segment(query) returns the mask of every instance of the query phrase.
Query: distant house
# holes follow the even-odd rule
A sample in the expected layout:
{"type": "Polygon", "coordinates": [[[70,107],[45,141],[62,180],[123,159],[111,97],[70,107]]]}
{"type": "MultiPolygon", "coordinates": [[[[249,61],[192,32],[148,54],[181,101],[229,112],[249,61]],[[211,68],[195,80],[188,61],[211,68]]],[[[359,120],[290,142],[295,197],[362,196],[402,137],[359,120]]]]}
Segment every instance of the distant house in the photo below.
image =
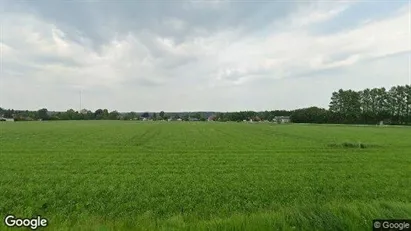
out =
{"type": "Polygon", "coordinates": [[[216,116],[212,115],[210,116],[209,116],[207,120],[210,121],[214,121],[216,118],[216,116]]]}
{"type": "Polygon", "coordinates": [[[82,109],[80,112],[80,114],[87,114],[88,112],[88,110],[86,109],[82,109]]]}
{"type": "Polygon", "coordinates": [[[14,122],[15,121],[14,118],[8,118],[0,117],[0,121],[5,122],[14,122]]]}
{"type": "Polygon", "coordinates": [[[281,123],[290,123],[291,121],[290,116],[275,116],[273,120],[275,122],[280,124],[281,123]]]}

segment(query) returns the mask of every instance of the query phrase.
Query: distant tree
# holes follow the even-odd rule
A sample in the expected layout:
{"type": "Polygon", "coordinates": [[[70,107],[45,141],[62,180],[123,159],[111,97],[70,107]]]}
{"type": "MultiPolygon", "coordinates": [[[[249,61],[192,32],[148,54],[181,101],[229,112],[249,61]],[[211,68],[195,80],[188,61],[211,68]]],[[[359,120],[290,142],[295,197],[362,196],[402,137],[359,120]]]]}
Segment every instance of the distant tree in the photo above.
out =
{"type": "Polygon", "coordinates": [[[102,114],[103,119],[108,119],[109,117],[109,113],[108,109],[104,109],[103,112],[103,116],[102,114]]]}
{"type": "Polygon", "coordinates": [[[407,85],[405,86],[406,102],[406,122],[407,124],[411,124],[411,85],[407,85]]]}
{"type": "Polygon", "coordinates": [[[2,115],[6,118],[13,118],[13,111],[9,109],[4,111],[4,115],[2,115]]]}
{"type": "Polygon", "coordinates": [[[190,114],[184,114],[181,119],[184,121],[189,121],[190,116],[188,115],[190,114]]]}
{"type": "Polygon", "coordinates": [[[102,109],[97,109],[94,113],[94,117],[96,120],[100,120],[103,119],[103,113],[104,113],[102,109]]]}
{"type": "Polygon", "coordinates": [[[132,120],[136,118],[137,118],[137,113],[135,112],[129,112],[128,114],[127,112],[123,118],[125,120],[132,120]]]}
{"type": "Polygon", "coordinates": [[[140,116],[144,118],[149,118],[149,113],[148,112],[145,112],[140,116]]]}
{"type": "Polygon", "coordinates": [[[94,114],[92,111],[87,110],[86,114],[84,114],[84,119],[87,120],[91,120],[95,119],[94,114]]]}
{"type": "Polygon", "coordinates": [[[348,123],[355,123],[359,120],[361,112],[361,99],[360,101],[361,96],[359,92],[351,91],[353,90],[347,90],[345,91],[341,89],[337,92],[333,92],[330,104],[330,111],[339,115],[340,119],[341,120],[337,122],[348,123]]]}
{"type": "Polygon", "coordinates": [[[261,113],[260,112],[258,116],[260,116],[258,117],[262,119],[260,120],[269,120],[270,116],[270,112],[266,111],[265,111],[261,113]]]}
{"type": "Polygon", "coordinates": [[[165,112],[163,111],[162,110],[159,114],[160,118],[163,119],[164,119],[165,115],[165,112]]]}
{"type": "Polygon", "coordinates": [[[80,119],[78,113],[78,112],[73,109],[70,109],[66,111],[66,118],[69,120],[76,120],[80,119]]]}
{"type": "Polygon", "coordinates": [[[157,120],[157,113],[154,112],[153,115],[153,120],[157,120]]]}
{"type": "Polygon", "coordinates": [[[201,119],[201,117],[202,117],[200,112],[197,112],[195,113],[191,116],[192,118],[201,119]]]}
{"type": "Polygon", "coordinates": [[[109,113],[108,119],[113,120],[118,120],[120,117],[120,113],[117,112],[117,111],[113,111],[109,113]]]}
{"type": "Polygon", "coordinates": [[[293,111],[291,115],[291,121],[295,123],[327,123],[328,121],[328,112],[326,109],[315,107],[310,107],[308,108],[298,109],[293,111]]]}
{"type": "Polygon", "coordinates": [[[38,110],[38,118],[43,120],[47,120],[49,117],[48,112],[49,111],[45,108],[38,110]]]}

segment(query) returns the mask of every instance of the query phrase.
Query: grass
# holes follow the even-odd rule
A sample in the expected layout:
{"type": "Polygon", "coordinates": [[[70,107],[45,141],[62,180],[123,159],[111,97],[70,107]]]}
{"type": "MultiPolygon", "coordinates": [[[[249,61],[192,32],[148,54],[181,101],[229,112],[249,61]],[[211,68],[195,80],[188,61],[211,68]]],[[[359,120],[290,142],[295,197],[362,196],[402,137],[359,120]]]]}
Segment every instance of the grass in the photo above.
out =
{"type": "MultiPolygon", "coordinates": [[[[64,122],[36,122],[0,123],[0,215],[2,219],[9,213],[23,218],[40,215],[48,219],[50,225],[44,230],[311,230],[371,230],[372,220],[378,218],[411,218],[411,128],[335,126],[321,125],[287,125],[232,123],[187,123],[108,121],[68,121],[64,122]]],[[[0,230],[6,229],[4,224],[0,224],[0,230]]]]}

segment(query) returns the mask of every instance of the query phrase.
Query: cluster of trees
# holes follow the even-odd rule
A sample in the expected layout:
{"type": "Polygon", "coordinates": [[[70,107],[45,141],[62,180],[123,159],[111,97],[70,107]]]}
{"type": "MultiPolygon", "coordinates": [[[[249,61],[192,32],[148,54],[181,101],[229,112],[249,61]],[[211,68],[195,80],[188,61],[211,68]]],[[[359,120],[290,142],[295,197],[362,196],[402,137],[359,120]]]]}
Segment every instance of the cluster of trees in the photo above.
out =
{"type": "Polygon", "coordinates": [[[0,117],[9,118],[13,118],[18,121],[21,120],[35,120],[44,118],[48,118],[47,113],[47,109],[41,109],[37,111],[32,111],[24,110],[26,111],[21,110],[7,109],[7,110],[0,107],[0,117]]]}
{"type": "Polygon", "coordinates": [[[361,91],[345,90],[340,89],[332,94],[329,110],[313,107],[303,109],[295,110],[292,114],[291,118],[293,122],[300,123],[324,123],[347,124],[376,124],[382,121],[386,124],[400,125],[411,124],[411,86],[406,85],[404,86],[395,86],[388,90],[384,88],[365,89],[361,91]]]}
{"type": "Polygon", "coordinates": [[[112,111],[110,112],[106,109],[98,109],[94,112],[85,109],[80,112],[70,109],[64,112],[51,112],[44,108],[37,111],[25,111],[9,109],[7,110],[0,108],[0,115],[6,118],[13,118],[18,121],[43,120],[105,120],[134,119],[141,116],[133,112],[125,114],[122,114],[116,111],[112,111]]]}
{"type": "Polygon", "coordinates": [[[6,118],[13,118],[17,121],[47,120],[139,120],[143,119],[158,120],[178,119],[187,120],[194,120],[205,121],[213,112],[201,112],[191,113],[187,112],[177,113],[165,113],[164,111],[151,113],[148,112],[140,113],[135,112],[121,113],[117,111],[112,111],[110,112],[106,109],[98,109],[94,112],[89,110],[84,109],[79,112],[72,109],[70,109],[64,112],[55,112],[49,111],[45,108],[35,111],[6,109],[0,108],[0,117],[2,116],[6,118]]]}
{"type": "Polygon", "coordinates": [[[62,112],[50,112],[44,108],[37,111],[22,111],[10,109],[7,110],[0,108],[0,115],[6,118],[13,118],[16,120],[121,120],[134,120],[144,118],[154,120],[180,119],[186,121],[193,120],[204,121],[211,117],[214,121],[242,121],[246,120],[261,121],[271,121],[277,116],[290,116],[293,123],[323,123],[346,124],[375,124],[382,121],[386,124],[411,124],[411,86],[406,85],[404,86],[395,86],[388,90],[384,88],[365,89],[361,91],[345,90],[341,89],[332,93],[329,109],[314,107],[299,109],[291,111],[283,110],[265,111],[261,112],[247,111],[218,113],[210,112],[194,112],[166,113],[162,111],[158,113],[138,113],[134,112],[122,113],[115,111],[110,112],[106,109],[98,109],[94,112],[84,109],[79,112],[72,109],[62,112]]]}

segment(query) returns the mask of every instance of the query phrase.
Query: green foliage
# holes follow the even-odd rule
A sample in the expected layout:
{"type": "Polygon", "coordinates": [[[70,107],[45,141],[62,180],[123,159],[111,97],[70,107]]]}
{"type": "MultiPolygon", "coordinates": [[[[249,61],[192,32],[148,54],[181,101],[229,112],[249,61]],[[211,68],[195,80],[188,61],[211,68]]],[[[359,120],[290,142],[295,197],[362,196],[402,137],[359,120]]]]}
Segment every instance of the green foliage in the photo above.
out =
{"type": "Polygon", "coordinates": [[[345,91],[341,89],[337,92],[333,92],[330,105],[330,111],[334,115],[329,119],[334,123],[342,123],[375,124],[381,121],[390,121],[391,124],[411,124],[411,88],[408,84],[404,86],[394,86],[388,91],[384,88],[365,89],[365,90],[357,92],[350,90],[345,91]]]}
{"type": "Polygon", "coordinates": [[[102,109],[98,109],[94,112],[94,116],[96,120],[100,120],[104,118],[104,113],[102,109]]]}
{"type": "Polygon", "coordinates": [[[291,115],[291,118],[294,123],[320,123],[318,124],[330,122],[329,121],[329,112],[326,110],[321,108],[315,107],[312,107],[308,108],[295,110],[291,115]]]}
{"type": "Polygon", "coordinates": [[[190,115],[186,114],[184,115],[183,115],[181,119],[184,121],[189,121],[189,116],[190,115]]]}
{"type": "Polygon", "coordinates": [[[38,114],[38,119],[47,120],[49,117],[48,112],[49,111],[45,108],[38,110],[37,116],[38,114]]]}
{"type": "Polygon", "coordinates": [[[108,118],[108,119],[112,120],[116,120],[120,119],[120,115],[117,111],[113,111],[109,113],[108,118]]]}
{"type": "Polygon", "coordinates": [[[160,118],[164,119],[165,117],[165,112],[163,111],[162,110],[159,114],[160,118]]]}

